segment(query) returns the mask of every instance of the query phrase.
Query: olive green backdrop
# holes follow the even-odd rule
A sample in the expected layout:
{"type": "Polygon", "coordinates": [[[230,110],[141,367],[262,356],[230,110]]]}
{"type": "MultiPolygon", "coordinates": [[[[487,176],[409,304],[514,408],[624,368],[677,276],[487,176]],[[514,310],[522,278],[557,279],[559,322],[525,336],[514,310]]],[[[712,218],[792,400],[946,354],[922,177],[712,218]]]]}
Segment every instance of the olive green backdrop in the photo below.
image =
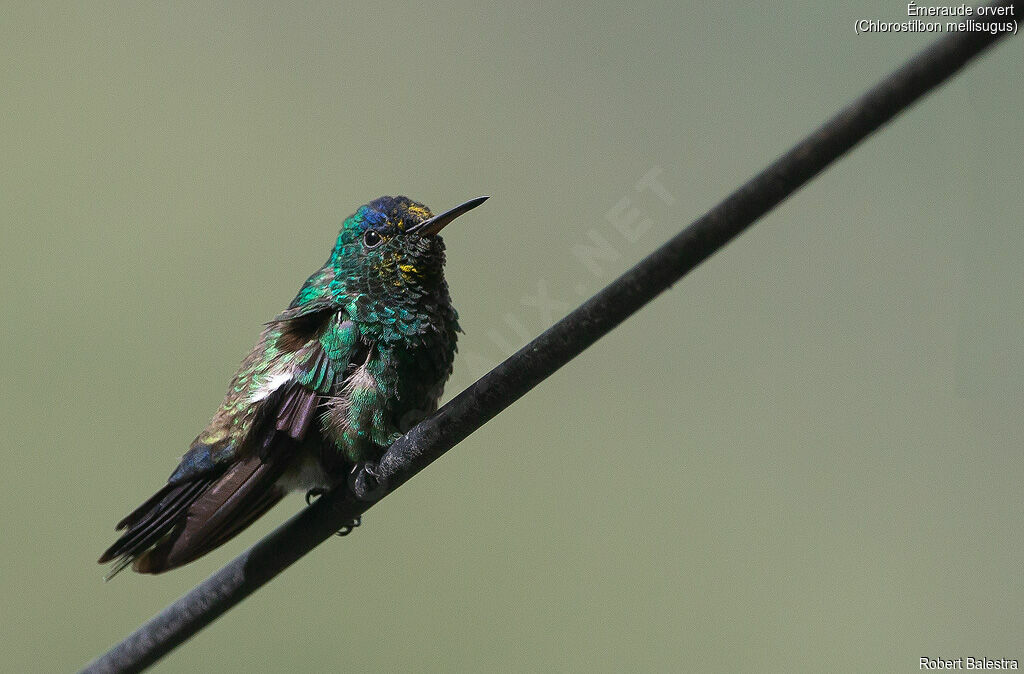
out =
{"type": "MultiPolygon", "coordinates": [[[[855,19],[906,20],[901,3],[859,1],[830,7],[791,3],[596,4],[554,9],[542,3],[400,5],[380,10],[345,4],[3,3],[0,30],[0,165],[3,487],[0,491],[0,670],[71,671],[101,652],[303,506],[296,495],[218,552],[164,577],[121,576],[106,585],[94,560],[113,538],[113,523],[159,486],[219,402],[229,379],[261,329],[326,257],[342,218],[376,195],[405,193],[439,210],[482,193],[494,198],[446,232],[449,280],[465,331],[448,397],[716,202],[824,119],[935,37],[921,34],[855,35],[855,19]],[[633,217],[629,239],[611,221],[633,217]],[[586,263],[580,245],[604,250],[586,263]],[[636,186],[654,175],[664,191],[636,186]]],[[[354,536],[330,541],[158,665],[161,672],[534,670],[917,671],[920,656],[1024,658],[1021,569],[1024,466],[1024,244],[1020,110],[1024,107],[1022,43],[1012,38],[806,188],[693,274],[374,509],[354,536]]]]}

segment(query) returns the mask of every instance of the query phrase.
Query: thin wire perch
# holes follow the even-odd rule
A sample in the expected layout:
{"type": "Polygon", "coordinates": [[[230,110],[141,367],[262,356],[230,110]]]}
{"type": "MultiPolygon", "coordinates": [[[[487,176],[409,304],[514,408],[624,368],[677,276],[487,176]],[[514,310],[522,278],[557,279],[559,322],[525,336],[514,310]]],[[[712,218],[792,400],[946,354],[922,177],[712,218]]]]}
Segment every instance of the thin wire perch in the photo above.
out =
{"type": "MultiPolygon", "coordinates": [[[[949,78],[969,61],[1005,35],[984,33],[953,33],[937,41],[841,111],[714,208],[442,407],[389,447],[373,476],[362,471],[352,484],[353,498],[336,491],[324,495],[85,667],[84,672],[140,672],[219,617],[450,449],[669,287],[828,166],[923,95],[949,78]]],[[[1009,1],[992,3],[993,7],[1009,6],[1009,1]]]]}

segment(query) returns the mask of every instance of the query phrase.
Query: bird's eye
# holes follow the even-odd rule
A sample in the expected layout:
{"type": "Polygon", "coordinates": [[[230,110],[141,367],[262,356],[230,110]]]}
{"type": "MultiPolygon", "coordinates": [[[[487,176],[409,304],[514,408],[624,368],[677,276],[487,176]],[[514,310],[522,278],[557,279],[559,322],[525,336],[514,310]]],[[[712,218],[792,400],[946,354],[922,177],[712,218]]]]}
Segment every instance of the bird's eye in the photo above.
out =
{"type": "Polygon", "coordinates": [[[380,234],[373,230],[370,229],[365,232],[363,237],[364,243],[367,248],[374,248],[384,241],[380,234]]]}

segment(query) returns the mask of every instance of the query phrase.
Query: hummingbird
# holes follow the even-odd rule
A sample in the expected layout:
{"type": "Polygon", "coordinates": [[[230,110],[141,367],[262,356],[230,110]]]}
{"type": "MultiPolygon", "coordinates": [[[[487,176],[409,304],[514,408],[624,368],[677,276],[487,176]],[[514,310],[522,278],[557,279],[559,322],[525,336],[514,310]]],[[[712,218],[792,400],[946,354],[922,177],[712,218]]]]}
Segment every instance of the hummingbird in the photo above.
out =
{"type": "Polygon", "coordinates": [[[344,221],[327,262],[307,279],[287,308],[264,326],[258,340],[231,381],[223,403],[187,451],[164,486],[116,525],[122,536],[98,559],[101,564],[113,562],[107,580],[130,565],[138,573],[156,574],[190,563],[238,534],[293,490],[307,490],[307,499],[334,487],[344,488],[346,476],[375,465],[385,450],[415,423],[436,409],[445,383],[451,373],[460,327],[444,276],[445,248],[439,233],[448,223],[484,202],[489,197],[478,197],[437,215],[422,204],[403,196],[383,196],[362,206],[344,221]]]}

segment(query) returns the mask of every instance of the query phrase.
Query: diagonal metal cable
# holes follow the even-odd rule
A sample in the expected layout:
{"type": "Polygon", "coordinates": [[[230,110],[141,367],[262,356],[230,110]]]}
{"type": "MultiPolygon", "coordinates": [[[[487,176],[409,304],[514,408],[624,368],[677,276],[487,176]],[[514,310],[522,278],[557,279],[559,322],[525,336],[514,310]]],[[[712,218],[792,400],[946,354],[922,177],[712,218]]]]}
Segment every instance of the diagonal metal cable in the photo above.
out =
{"type": "MultiPolygon", "coordinates": [[[[363,470],[350,484],[354,497],[341,490],[327,493],[86,666],[84,672],[133,672],[145,669],[262,586],[514,402],[670,286],[879,127],[958,71],[961,67],[1005,34],[955,33],[940,39],[856,100],[700,218],[423,421],[388,448],[376,471],[377,480],[363,470]]],[[[992,3],[996,7],[1011,5],[1006,0],[992,3]]]]}

